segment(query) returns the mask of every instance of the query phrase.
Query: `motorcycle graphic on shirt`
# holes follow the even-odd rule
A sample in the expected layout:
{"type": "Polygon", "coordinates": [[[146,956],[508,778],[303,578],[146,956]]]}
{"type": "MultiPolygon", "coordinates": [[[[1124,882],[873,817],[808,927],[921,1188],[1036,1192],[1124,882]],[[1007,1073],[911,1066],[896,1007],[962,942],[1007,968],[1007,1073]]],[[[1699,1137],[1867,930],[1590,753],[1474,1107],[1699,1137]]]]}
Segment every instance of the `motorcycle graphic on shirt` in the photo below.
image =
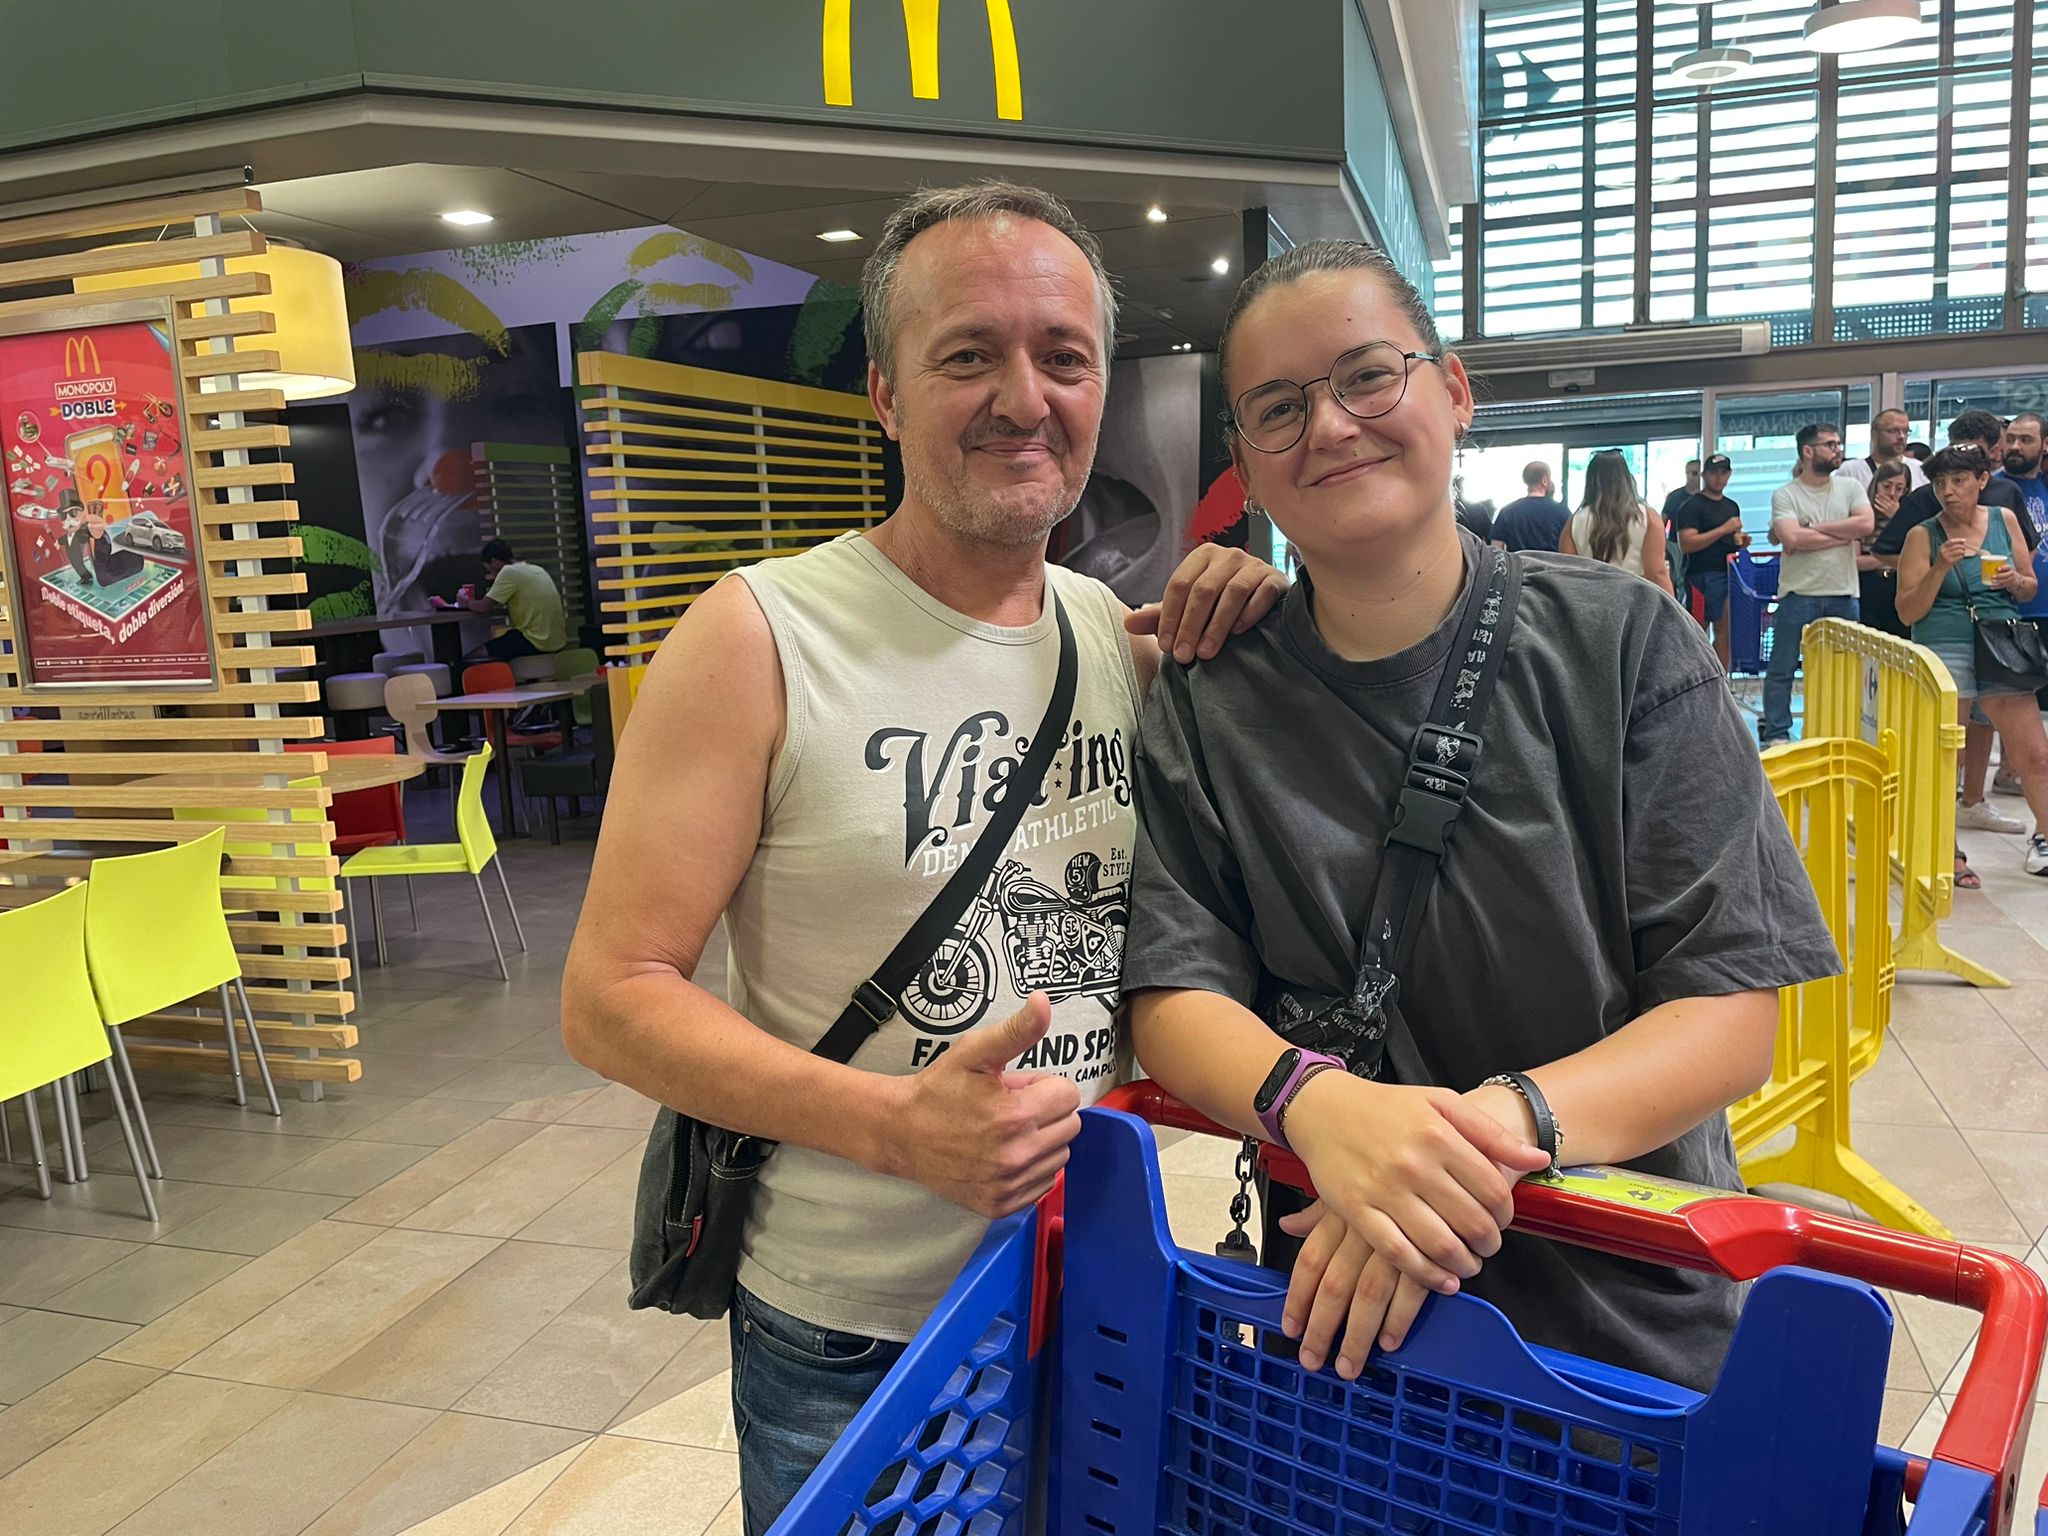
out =
{"type": "Polygon", "coordinates": [[[949,1036],[970,1030],[986,1016],[996,996],[997,929],[1017,999],[1043,990],[1054,1003],[1073,997],[1093,997],[1109,1012],[1116,1006],[1128,909],[1128,882],[1102,884],[1103,862],[1095,853],[1076,854],[1066,866],[1064,894],[1041,882],[1018,860],[1005,860],[901,996],[902,1009],[928,1033],[949,1036]]]}

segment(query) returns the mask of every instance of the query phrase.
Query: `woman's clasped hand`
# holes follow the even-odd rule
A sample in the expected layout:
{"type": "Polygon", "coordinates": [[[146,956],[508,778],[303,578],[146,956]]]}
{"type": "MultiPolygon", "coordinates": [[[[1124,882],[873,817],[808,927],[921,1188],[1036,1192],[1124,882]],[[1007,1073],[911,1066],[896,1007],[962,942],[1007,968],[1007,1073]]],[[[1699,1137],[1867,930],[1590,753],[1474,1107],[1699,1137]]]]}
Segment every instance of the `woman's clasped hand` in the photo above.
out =
{"type": "Polygon", "coordinates": [[[1318,1370],[1342,1334],[1336,1370],[1347,1379],[1357,1378],[1372,1347],[1399,1348],[1429,1292],[1454,1293],[1501,1247],[1501,1234],[1512,1219],[1514,1182],[1549,1165],[1546,1154],[1495,1118],[1474,1097],[1436,1088],[1386,1085],[1327,1071],[1303,1086],[1286,1116],[1290,1143],[1308,1169],[1319,1197],[1315,1205],[1282,1221],[1283,1231],[1306,1240],[1296,1261],[1283,1315],[1283,1332],[1300,1341],[1302,1364],[1318,1370]]]}

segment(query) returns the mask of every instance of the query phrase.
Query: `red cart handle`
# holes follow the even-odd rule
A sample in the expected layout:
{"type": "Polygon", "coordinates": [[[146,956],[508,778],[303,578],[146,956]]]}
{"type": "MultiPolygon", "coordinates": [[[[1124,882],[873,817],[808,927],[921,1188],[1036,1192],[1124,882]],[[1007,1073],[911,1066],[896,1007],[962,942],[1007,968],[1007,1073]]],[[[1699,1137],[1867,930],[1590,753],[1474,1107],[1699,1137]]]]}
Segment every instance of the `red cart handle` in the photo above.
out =
{"type": "MultiPolygon", "coordinates": [[[[1777,1266],[1799,1265],[1977,1311],[1984,1319],[1974,1357],[1934,1450],[1936,1459],[1991,1475],[1997,1482],[1990,1532],[2006,1532],[2018,1493],[2018,1452],[2026,1437],[2048,1324],[2048,1286],[2025,1264],[1997,1251],[1905,1233],[1778,1202],[1649,1178],[1622,1169],[1573,1169],[1562,1181],[1524,1180],[1515,1188],[1516,1229],[1633,1259],[1751,1279],[1777,1266]]],[[[1100,1103],[1160,1126],[1232,1138],[1237,1136],[1174,1098],[1152,1081],[1139,1081],[1113,1090],[1100,1103]]],[[[1268,1146],[1261,1161],[1277,1179],[1314,1192],[1305,1169],[1293,1155],[1268,1146]]],[[[1917,1464],[1908,1489],[1916,1493],[1925,1464],[1917,1464]]]]}

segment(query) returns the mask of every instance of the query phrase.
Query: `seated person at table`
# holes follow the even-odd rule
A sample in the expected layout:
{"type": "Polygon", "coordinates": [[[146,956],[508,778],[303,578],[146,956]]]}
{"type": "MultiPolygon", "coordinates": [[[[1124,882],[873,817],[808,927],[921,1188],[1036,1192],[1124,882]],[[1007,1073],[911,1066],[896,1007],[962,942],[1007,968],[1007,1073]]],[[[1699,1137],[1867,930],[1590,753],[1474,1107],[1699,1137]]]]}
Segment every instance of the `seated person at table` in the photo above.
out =
{"type": "Polygon", "coordinates": [[[549,574],[538,565],[518,559],[508,542],[495,538],[482,546],[481,557],[491,584],[483,597],[462,596],[455,605],[485,616],[506,615],[511,627],[467,655],[466,660],[498,659],[507,661],[524,656],[562,651],[567,641],[566,615],[560,594],[549,574]]]}

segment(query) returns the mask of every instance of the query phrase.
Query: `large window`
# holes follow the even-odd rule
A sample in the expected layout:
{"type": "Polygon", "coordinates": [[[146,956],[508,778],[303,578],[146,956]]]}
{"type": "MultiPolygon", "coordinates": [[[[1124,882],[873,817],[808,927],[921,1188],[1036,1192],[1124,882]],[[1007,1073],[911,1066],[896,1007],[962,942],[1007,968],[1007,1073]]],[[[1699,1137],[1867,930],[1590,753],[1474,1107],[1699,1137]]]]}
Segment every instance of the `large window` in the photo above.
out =
{"type": "Polygon", "coordinates": [[[1498,336],[1648,322],[1769,318],[1779,345],[1979,330],[2047,322],[2048,215],[2048,41],[2048,0],[1921,0],[1929,33],[1898,48],[1822,61],[1803,40],[1816,0],[1501,0],[1482,9],[1481,203],[1461,212],[1454,256],[1436,275],[1459,333],[1498,336]],[[1754,57],[1750,74],[1710,90],[1673,83],[1669,74],[1679,56],[1707,47],[1742,47],[1754,57]],[[1480,298],[1465,290],[1466,243],[1476,243],[1480,298]],[[2012,177],[2022,177],[2022,223],[2013,229],[2012,177]],[[1649,66],[1652,99],[1638,101],[1638,63],[1649,66]],[[2024,260],[2008,265],[2008,241],[2024,238],[2024,260]],[[2014,123],[2015,91],[2027,112],[2014,123]]]}

